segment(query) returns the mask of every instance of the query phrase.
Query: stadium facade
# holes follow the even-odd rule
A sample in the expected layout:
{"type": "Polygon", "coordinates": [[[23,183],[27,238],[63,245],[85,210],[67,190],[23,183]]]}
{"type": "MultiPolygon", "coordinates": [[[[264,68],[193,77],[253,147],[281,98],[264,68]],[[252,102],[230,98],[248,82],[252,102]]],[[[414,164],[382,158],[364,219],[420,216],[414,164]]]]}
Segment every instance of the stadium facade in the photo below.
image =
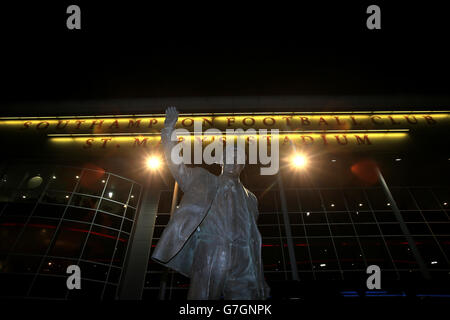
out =
{"type": "MultiPolygon", "coordinates": [[[[164,107],[175,104],[180,111],[178,126],[193,134],[194,120],[201,121],[203,128],[257,130],[257,135],[246,135],[247,147],[259,139],[271,141],[273,128],[279,131],[280,171],[275,175],[260,175],[261,164],[248,164],[241,176],[242,183],[258,196],[260,214],[258,226],[263,238],[262,253],[266,280],[272,288],[272,299],[304,298],[312,294],[311,287],[336,297],[367,295],[367,266],[376,265],[381,269],[382,287],[387,295],[427,295],[446,294],[450,277],[450,110],[429,104],[415,105],[378,103],[373,99],[360,104],[356,98],[342,101],[307,100],[290,97],[197,98],[86,102],[65,102],[64,114],[58,113],[58,105],[18,109],[18,113],[0,117],[2,158],[0,164],[0,294],[1,298],[58,299],[185,299],[190,279],[164,268],[149,257],[182,194],[178,191],[161,155],[159,134],[164,122],[164,107]],[[74,264],[80,266],[82,277],[82,290],[68,290],[66,267],[74,264]],[[304,155],[308,162],[302,169],[293,165],[292,156],[304,155]],[[161,160],[160,166],[148,167],[148,158],[161,160]]],[[[214,173],[219,174],[219,165],[203,166],[214,173]]],[[[208,144],[215,137],[199,136],[203,144],[208,144]]]]}

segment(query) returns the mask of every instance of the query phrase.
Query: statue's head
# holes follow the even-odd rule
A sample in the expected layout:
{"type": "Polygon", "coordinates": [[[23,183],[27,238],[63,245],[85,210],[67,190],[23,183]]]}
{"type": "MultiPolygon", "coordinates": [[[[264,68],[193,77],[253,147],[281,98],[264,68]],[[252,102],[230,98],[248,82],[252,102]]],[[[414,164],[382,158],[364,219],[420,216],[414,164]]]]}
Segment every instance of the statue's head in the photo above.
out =
{"type": "MultiPolygon", "coordinates": [[[[238,149],[235,145],[234,149],[229,149],[225,148],[223,154],[223,159],[222,170],[222,174],[226,174],[238,177],[242,171],[244,169],[245,165],[244,163],[238,163],[238,149]],[[227,162],[227,150],[233,152],[232,162],[227,162]]],[[[242,156],[242,160],[244,160],[239,162],[245,162],[245,150],[243,155],[242,156]]]]}

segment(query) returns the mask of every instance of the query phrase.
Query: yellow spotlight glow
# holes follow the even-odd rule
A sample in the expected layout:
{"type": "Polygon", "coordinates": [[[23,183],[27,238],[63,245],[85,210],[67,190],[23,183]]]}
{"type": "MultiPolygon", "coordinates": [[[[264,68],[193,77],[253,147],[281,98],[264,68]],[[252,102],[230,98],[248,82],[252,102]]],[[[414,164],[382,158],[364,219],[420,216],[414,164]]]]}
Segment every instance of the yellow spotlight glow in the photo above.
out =
{"type": "Polygon", "coordinates": [[[303,155],[299,154],[297,154],[292,157],[292,163],[294,167],[298,168],[302,168],[306,166],[308,161],[307,162],[307,158],[303,155]]]}
{"type": "Polygon", "coordinates": [[[161,165],[161,161],[158,157],[154,156],[152,156],[148,158],[146,162],[148,168],[154,170],[158,169],[161,165]]]}

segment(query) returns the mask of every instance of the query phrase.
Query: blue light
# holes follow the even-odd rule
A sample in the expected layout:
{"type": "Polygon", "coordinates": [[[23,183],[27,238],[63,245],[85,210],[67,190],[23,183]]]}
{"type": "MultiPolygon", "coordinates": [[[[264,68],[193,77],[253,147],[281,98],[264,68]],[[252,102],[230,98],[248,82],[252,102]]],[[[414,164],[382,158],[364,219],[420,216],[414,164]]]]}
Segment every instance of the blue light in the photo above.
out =
{"type": "Polygon", "coordinates": [[[450,294],[418,294],[415,296],[420,297],[435,297],[450,298],[450,294]]]}
{"type": "Polygon", "coordinates": [[[341,291],[341,294],[358,294],[357,291],[341,291]]]}
{"type": "Polygon", "coordinates": [[[406,294],[382,294],[378,295],[366,295],[366,297],[399,297],[406,296],[406,294]]]}

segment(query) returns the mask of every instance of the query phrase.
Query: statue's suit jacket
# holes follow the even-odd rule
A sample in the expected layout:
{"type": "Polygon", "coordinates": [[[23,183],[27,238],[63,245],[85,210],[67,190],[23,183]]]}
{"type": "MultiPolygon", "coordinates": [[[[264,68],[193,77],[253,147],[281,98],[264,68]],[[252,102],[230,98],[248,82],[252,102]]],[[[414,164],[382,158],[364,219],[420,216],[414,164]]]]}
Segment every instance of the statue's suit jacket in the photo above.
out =
{"type": "MultiPolygon", "coordinates": [[[[191,268],[195,251],[197,244],[197,238],[194,234],[197,228],[206,216],[213,202],[218,186],[218,176],[215,175],[200,167],[194,168],[190,168],[183,164],[175,164],[171,158],[171,151],[176,142],[169,140],[172,130],[164,128],[161,133],[162,145],[164,150],[166,161],[172,174],[179,185],[184,194],[180,203],[176,210],[172,214],[171,219],[165,228],[155,249],[152,255],[152,259],[188,277],[191,277],[191,268]]],[[[257,281],[263,294],[261,296],[267,297],[269,288],[264,280],[263,269],[261,257],[261,236],[256,226],[256,222],[258,215],[258,207],[256,195],[244,188],[248,197],[246,203],[255,221],[250,232],[250,236],[252,245],[252,257],[255,264],[257,281]]]]}

